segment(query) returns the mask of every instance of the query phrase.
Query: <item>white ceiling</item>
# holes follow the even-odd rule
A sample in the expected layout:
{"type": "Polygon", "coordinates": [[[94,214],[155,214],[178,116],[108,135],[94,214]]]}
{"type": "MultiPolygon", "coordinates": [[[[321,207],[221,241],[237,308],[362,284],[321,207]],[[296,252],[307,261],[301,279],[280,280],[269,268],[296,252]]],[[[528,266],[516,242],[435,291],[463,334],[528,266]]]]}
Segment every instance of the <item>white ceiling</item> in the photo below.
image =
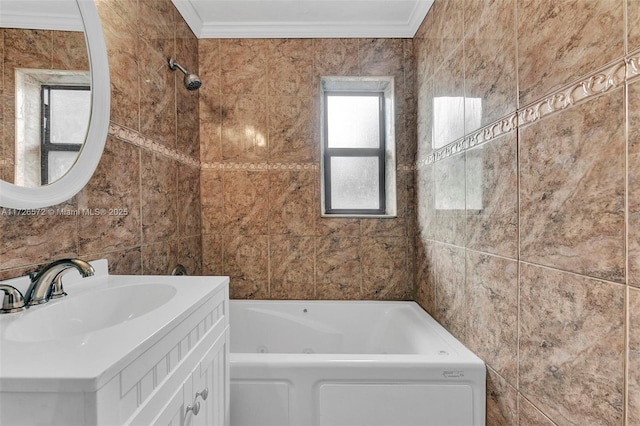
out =
{"type": "Polygon", "coordinates": [[[432,5],[433,0],[172,0],[174,4],[198,38],[359,38],[364,37],[371,38],[412,38],[432,5]]]}

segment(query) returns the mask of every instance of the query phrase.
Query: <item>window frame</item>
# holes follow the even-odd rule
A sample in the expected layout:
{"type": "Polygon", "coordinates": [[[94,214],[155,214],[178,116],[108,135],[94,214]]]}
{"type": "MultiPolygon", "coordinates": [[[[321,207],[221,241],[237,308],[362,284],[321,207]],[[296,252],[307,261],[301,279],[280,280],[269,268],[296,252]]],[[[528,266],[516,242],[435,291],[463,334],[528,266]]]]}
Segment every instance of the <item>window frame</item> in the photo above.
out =
{"type": "Polygon", "coordinates": [[[385,148],[386,150],[384,92],[364,91],[324,91],[324,116],[328,118],[328,97],[333,96],[362,96],[378,97],[379,144],[377,148],[329,148],[329,128],[328,120],[324,119],[324,135],[323,140],[324,148],[323,152],[324,162],[325,202],[325,214],[332,214],[361,215],[380,215],[385,213],[386,209],[385,184],[385,148]],[[331,159],[334,157],[355,157],[378,158],[378,193],[379,209],[347,209],[333,208],[331,202],[332,198],[331,175],[331,159]]]}
{"type": "Polygon", "coordinates": [[[78,90],[91,91],[91,86],[85,85],[42,84],[40,88],[41,98],[41,134],[40,157],[41,179],[41,185],[45,185],[49,184],[49,153],[54,151],[57,152],[79,152],[82,148],[83,144],[62,143],[56,143],[51,141],[51,133],[52,121],[50,104],[51,102],[51,92],[54,90],[78,90]]]}
{"type": "Polygon", "coordinates": [[[394,81],[392,76],[325,76],[321,79],[321,174],[320,178],[321,190],[321,217],[393,218],[397,216],[396,193],[395,122],[394,81]],[[379,100],[379,130],[380,144],[378,148],[328,148],[328,106],[327,97],[336,96],[377,96],[379,100]],[[337,209],[331,207],[331,158],[336,157],[373,157],[378,158],[378,171],[379,209],[337,209]]]}

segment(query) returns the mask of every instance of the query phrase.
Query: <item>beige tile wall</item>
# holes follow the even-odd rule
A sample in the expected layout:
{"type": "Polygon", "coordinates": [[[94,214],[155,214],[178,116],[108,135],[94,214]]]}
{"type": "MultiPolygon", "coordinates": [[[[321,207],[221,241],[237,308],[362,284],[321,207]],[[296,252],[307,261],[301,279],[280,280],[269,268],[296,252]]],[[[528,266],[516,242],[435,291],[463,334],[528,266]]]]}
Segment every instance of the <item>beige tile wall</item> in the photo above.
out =
{"type": "MultiPolygon", "coordinates": [[[[175,56],[182,65],[197,73],[198,61],[197,40],[169,0],[98,0],[97,4],[107,45],[112,86],[110,134],[98,169],[87,186],[77,196],[54,208],[65,208],[69,210],[111,208],[126,209],[128,214],[117,216],[65,216],[56,214],[34,217],[0,214],[0,278],[13,277],[35,269],[43,263],[66,256],[79,256],[86,259],[109,258],[112,273],[124,274],[168,274],[178,262],[183,263],[191,274],[201,274],[201,234],[200,215],[198,93],[188,92],[182,84],[182,74],[170,71],[167,62],[169,56],[175,56]]],[[[12,37],[4,30],[0,50],[9,54],[18,47],[11,40],[31,40],[26,37],[12,37]]],[[[17,60],[23,67],[31,57],[25,47],[10,59],[3,60],[4,69],[17,60]]],[[[48,58],[61,58],[53,41],[53,51],[48,47],[48,58]]],[[[4,83],[5,95],[10,86],[4,83]]],[[[52,44],[50,34],[45,41],[52,44]]]]}
{"type": "Polygon", "coordinates": [[[205,82],[201,90],[200,105],[202,223],[204,273],[231,275],[231,297],[236,298],[314,299],[413,299],[413,224],[410,200],[413,184],[414,141],[412,40],[401,39],[201,39],[199,45],[200,71],[205,82]],[[394,219],[328,219],[320,217],[319,154],[319,77],[324,75],[391,75],[395,77],[398,162],[398,217],[394,219]]]}
{"type": "Polygon", "coordinates": [[[416,206],[419,234],[416,239],[417,301],[488,364],[487,424],[496,425],[635,425],[640,423],[640,363],[638,337],[640,224],[638,188],[640,162],[640,40],[637,28],[640,6],[637,0],[572,1],[568,0],[437,0],[413,41],[416,60],[417,113],[416,206]],[[434,98],[458,97],[459,106],[434,112],[434,98]],[[471,104],[480,100],[481,110],[471,104]]]}

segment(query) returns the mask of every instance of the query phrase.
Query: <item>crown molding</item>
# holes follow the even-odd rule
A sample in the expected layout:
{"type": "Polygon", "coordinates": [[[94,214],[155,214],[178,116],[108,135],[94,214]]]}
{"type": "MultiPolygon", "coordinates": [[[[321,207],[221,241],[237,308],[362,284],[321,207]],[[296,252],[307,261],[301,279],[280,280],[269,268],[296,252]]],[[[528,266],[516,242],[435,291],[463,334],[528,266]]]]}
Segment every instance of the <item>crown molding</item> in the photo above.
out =
{"type": "Polygon", "coordinates": [[[198,39],[208,38],[412,38],[422,23],[434,0],[417,0],[409,17],[405,22],[390,22],[358,21],[341,22],[285,21],[258,22],[242,21],[225,23],[221,22],[205,22],[190,0],[171,0],[198,39]]]}

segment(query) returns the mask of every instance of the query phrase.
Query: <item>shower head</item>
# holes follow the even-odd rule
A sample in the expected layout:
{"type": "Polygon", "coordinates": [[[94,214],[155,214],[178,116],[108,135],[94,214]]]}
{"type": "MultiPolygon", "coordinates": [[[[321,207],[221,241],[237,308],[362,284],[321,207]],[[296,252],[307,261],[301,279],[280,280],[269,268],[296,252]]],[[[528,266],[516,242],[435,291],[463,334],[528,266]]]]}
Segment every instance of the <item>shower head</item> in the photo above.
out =
{"type": "Polygon", "coordinates": [[[195,74],[189,72],[176,62],[174,58],[169,59],[169,65],[170,69],[175,71],[177,69],[184,73],[184,84],[187,89],[191,91],[196,90],[200,87],[202,83],[199,77],[195,74]]]}

